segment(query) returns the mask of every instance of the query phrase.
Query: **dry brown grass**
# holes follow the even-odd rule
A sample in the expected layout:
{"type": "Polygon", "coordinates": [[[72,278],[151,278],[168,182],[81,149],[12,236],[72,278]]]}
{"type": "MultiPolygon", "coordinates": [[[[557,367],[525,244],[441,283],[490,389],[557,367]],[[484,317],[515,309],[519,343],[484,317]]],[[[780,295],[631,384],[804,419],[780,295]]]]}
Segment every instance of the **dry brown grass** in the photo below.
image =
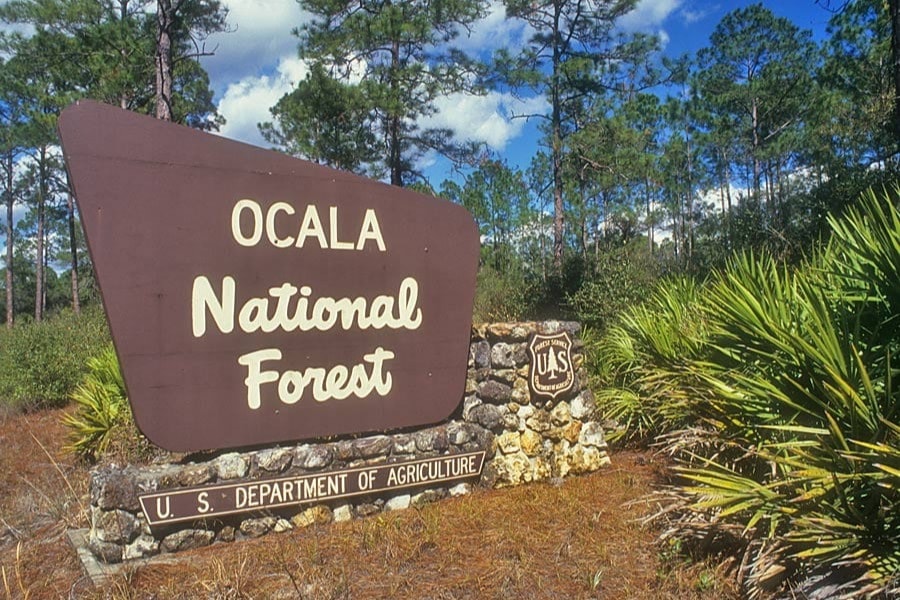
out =
{"type": "Polygon", "coordinates": [[[613,467],[593,475],[568,479],[560,485],[536,484],[505,490],[484,491],[426,506],[345,523],[322,526],[184,553],[175,564],[155,564],[125,571],[102,589],[92,588],[64,537],[65,528],[85,525],[79,504],[86,491],[86,469],[61,452],[65,433],[59,424],[60,410],[0,420],[0,568],[0,598],[302,598],[307,599],[374,598],[430,598],[435,599],[530,598],[692,599],[736,597],[723,570],[704,563],[688,563],[672,548],[659,548],[654,532],[640,528],[636,520],[653,509],[639,500],[650,492],[659,467],[644,454],[624,453],[613,455],[613,467]]]}

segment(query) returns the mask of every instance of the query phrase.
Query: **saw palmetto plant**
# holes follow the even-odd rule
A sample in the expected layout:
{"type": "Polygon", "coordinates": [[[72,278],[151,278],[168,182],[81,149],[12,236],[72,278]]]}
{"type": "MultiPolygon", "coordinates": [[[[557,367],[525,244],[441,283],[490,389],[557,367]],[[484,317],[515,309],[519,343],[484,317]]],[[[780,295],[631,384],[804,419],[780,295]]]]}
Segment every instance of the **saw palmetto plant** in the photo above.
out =
{"type": "Polygon", "coordinates": [[[646,302],[631,309],[595,343],[588,342],[598,386],[598,403],[605,419],[616,422],[619,426],[608,435],[609,439],[630,442],[644,442],[661,433],[689,425],[694,413],[692,406],[697,400],[696,376],[686,367],[706,349],[706,320],[699,302],[701,287],[690,279],[683,278],[664,282],[646,302]]]}
{"type": "Polygon", "coordinates": [[[70,441],[69,450],[88,460],[94,460],[105,451],[112,439],[117,428],[125,421],[131,419],[124,382],[113,346],[109,344],[98,356],[89,359],[87,373],[71,395],[77,408],[75,412],[65,415],[63,420],[70,430],[70,441]]]}
{"type": "Polygon", "coordinates": [[[667,511],[671,535],[731,540],[743,550],[741,571],[748,595],[819,598],[866,597],[900,589],[900,378],[897,354],[900,343],[900,214],[891,199],[900,195],[899,189],[864,196],[845,216],[831,221],[832,237],[827,246],[800,268],[787,268],[766,255],[741,255],[700,292],[695,314],[701,315],[703,335],[686,334],[676,355],[648,352],[648,336],[657,339],[676,312],[655,303],[631,313],[617,335],[606,342],[618,348],[637,348],[620,374],[638,374],[598,395],[608,413],[616,409],[616,386],[632,394],[626,402],[641,409],[624,416],[642,419],[641,435],[655,434],[681,462],[682,485],[667,492],[679,509],[667,511]],[[681,422],[692,426],[673,432],[681,422]],[[677,421],[668,420],[674,409],[677,421]]]}

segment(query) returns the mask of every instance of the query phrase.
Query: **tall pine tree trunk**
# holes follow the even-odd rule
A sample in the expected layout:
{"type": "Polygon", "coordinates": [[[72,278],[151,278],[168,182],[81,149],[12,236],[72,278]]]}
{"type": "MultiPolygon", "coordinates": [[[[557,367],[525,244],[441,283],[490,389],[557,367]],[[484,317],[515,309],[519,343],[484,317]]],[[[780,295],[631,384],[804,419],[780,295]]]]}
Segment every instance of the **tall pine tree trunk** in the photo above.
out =
{"type": "Polygon", "coordinates": [[[70,190],[67,194],[67,215],[71,262],[70,264],[71,274],[72,307],[75,314],[80,314],[79,280],[78,277],[78,259],[73,197],[70,190]]]}
{"type": "Polygon", "coordinates": [[[37,222],[35,270],[35,321],[40,322],[43,317],[44,300],[45,296],[44,284],[45,280],[44,265],[45,208],[46,196],[46,169],[47,149],[43,145],[39,151],[39,176],[36,218],[37,222]]]}
{"type": "Polygon", "coordinates": [[[560,275],[562,274],[565,226],[562,169],[562,105],[561,91],[562,79],[561,75],[562,61],[561,47],[563,43],[560,30],[561,3],[555,3],[554,7],[555,11],[552,32],[553,42],[551,93],[551,153],[554,207],[554,223],[553,264],[555,272],[560,275]]]}
{"type": "Polygon", "coordinates": [[[755,97],[752,102],[751,112],[752,124],[752,142],[753,146],[752,151],[753,183],[754,201],[755,199],[757,210],[761,205],[761,168],[759,156],[760,139],[759,138],[759,124],[758,107],[755,97]]]}
{"type": "MultiPolygon", "coordinates": [[[[900,0],[889,0],[889,9],[891,25],[891,41],[892,63],[892,70],[894,89],[894,139],[896,144],[900,144],[900,0]]],[[[900,150],[897,146],[894,147],[895,152],[900,150]]]]}
{"type": "Polygon", "coordinates": [[[156,94],[155,98],[156,106],[156,118],[167,121],[172,121],[172,79],[173,75],[172,54],[172,37],[174,26],[175,16],[180,0],[157,0],[157,43],[155,67],[156,73],[156,94]]]}
{"type": "MultiPolygon", "coordinates": [[[[403,188],[403,178],[401,138],[401,130],[402,124],[400,115],[390,114],[388,117],[389,153],[391,184],[403,188]]],[[[398,92],[397,72],[400,66],[400,41],[395,39],[392,43],[391,54],[391,78],[390,85],[393,97],[397,98],[398,92]]]]}
{"type": "Polygon", "coordinates": [[[13,257],[14,242],[13,237],[13,211],[14,197],[12,188],[13,184],[13,173],[14,159],[12,151],[8,151],[5,157],[6,167],[6,280],[6,325],[7,329],[12,329],[14,321],[13,257]]]}

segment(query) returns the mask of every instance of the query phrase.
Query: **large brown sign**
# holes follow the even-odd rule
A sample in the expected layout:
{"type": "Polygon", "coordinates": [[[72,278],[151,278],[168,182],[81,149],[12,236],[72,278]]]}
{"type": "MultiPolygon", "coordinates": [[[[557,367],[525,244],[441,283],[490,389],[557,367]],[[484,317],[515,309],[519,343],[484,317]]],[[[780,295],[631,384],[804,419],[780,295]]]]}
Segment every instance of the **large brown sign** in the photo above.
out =
{"type": "Polygon", "coordinates": [[[175,523],[224,517],[228,515],[288,507],[317,502],[324,502],[381,492],[445,483],[477,477],[481,473],[485,456],[485,451],[475,452],[296,476],[237,483],[186,488],[147,494],[139,497],[142,510],[150,527],[175,523]]]}
{"type": "Polygon", "coordinates": [[[154,443],[176,452],[231,447],[429,424],[445,419],[460,402],[464,389],[479,240],[474,220],[461,206],[94,102],[81,102],[64,110],[59,123],[64,152],[137,425],[154,443]]]}

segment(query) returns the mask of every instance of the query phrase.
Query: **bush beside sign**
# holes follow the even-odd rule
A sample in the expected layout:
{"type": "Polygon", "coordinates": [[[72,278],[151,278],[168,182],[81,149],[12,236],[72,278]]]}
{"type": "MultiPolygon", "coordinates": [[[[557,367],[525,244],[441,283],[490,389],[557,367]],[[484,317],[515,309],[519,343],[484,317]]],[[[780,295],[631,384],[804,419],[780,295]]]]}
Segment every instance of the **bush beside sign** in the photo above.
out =
{"type": "Polygon", "coordinates": [[[175,452],[238,447],[333,435],[387,430],[436,423],[451,415],[463,395],[479,243],[477,228],[469,212],[454,204],[94,102],[81,102],[66,109],[60,119],[61,138],[101,292],[137,424],[152,442],[175,452]]]}

